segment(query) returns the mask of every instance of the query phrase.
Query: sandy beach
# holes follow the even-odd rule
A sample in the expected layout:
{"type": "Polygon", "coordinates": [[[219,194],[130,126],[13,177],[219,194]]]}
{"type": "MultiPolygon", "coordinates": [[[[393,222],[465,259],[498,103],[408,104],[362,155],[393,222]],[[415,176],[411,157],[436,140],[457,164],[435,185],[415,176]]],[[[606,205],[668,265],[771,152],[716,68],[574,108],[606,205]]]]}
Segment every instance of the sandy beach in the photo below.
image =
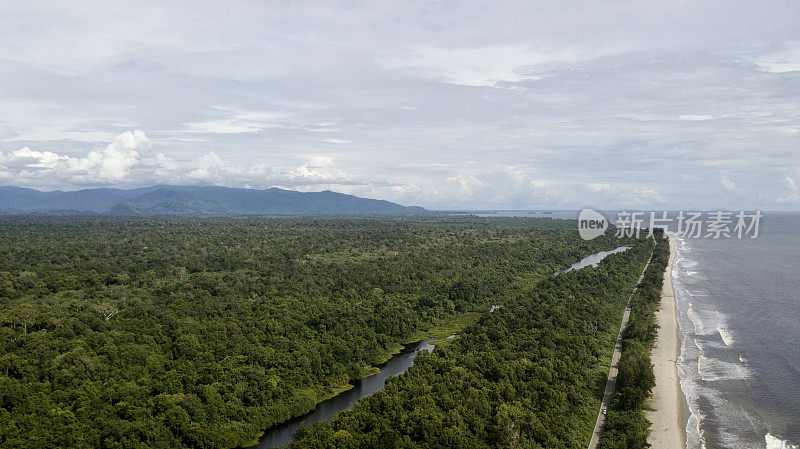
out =
{"type": "Polygon", "coordinates": [[[680,349],[680,344],[676,314],[676,304],[672,279],[672,266],[675,256],[675,251],[672,239],[670,239],[670,254],[669,263],[664,275],[664,281],[661,300],[661,306],[657,313],[657,320],[659,325],[658,336],[651,355],[654,366],[656,385],[649,403],[653,410],[647,412],[647,418],[652,424],[651,432],[647,440],[654,449],[686,448],[685,423],[683,419],[684,400],[677,371],[677,361],[680,349]]]}

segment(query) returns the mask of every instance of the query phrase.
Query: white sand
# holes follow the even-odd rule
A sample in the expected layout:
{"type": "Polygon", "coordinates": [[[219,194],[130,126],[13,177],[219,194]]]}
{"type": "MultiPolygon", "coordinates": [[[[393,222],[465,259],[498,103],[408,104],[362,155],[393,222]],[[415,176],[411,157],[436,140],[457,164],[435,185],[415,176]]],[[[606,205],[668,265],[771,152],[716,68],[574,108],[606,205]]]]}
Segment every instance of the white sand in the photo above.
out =
{"type": "Polygon", "coordinates": [[[657,313],[657,320],[659,325],[658,336],[651,355],[654,366],[656,382],[649,404],[654,410],[646,413],[647,418],[652,424],[651,431],[648,440],[653,449],[674,449],[686,447],[685,424],[683,420],[683,413],[684,401],[680,386],[677,370],[677,361],[680,349],[680,343],[676,313],[676,304],[671,272],[675,254],[673,242],[670,238],[670,254],[669,263],[664,275],[664,281],[661,300],[661,305],[657,313]]]}

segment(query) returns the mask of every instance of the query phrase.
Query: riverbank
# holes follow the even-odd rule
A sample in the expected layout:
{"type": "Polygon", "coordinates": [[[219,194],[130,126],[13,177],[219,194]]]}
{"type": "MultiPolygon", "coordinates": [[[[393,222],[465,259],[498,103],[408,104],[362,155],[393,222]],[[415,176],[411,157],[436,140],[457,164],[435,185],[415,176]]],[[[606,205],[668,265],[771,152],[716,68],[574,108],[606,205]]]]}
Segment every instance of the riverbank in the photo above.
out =
{"type": "Polygon", "coordinates": [[[660,307],[656,314],[659,327],[657,339],[651,354],[656,381],[649,404],[653,410],[647,412],[646,417],[653,424],[647,441],[653,449],[673,449],[686,447],[686,439],[684,415],[685,399],[681,390],[677,369],[677,361],[680,354],[680,342],[676,312],[676,304],[672,276],[672,268],[675,257],[674,241],[670,237],[670,257],[664,276],[660,307]]]}
{"type": "Polygon", "coordinates": [[[387,378],[401,374],[412,365],[417,353],[423,350],[431,351],[436,346],[442,346],[451,343],[457,334],[461,333],[465,327],[475,323],[486,310],[465,312],[433,321],[428,327],[413,334],[406,339],[391,346],[377,361],[374,365],[367,365],[362,368],[358,377],[345,384],[333,386],[317,392],[317,400],[311,409],[273,426],[255,440],[243,447],[258,446],[259,449],[265,449],[281,447],[291,442],[294,433],[302,426],[330,420],[337,412],[351,409],[358,400],[382,389],[387,378]]]}
{"type": "Polygon", "coordinates": [[[435,320],[426,329],[415,332],[407,338],[391,346],[379,359],[374,366],[366,366],[362,378],[375,374],[380,371],[377,366],[385,363],[393,357],[399,354],[407,345],[429,339],[439,345],[450,341],[447,337],[459,334],[468,326],[475,323],[485,311],[485,309],[464,312],[448,317],[435,320]]]}
{"type": "Polygon", "coordinates": [[[270,428],[257,441],[258,449],[270,449],[284,446],[292,441],[294,433],[303,426],[307,426],[332,419],[335,414],[341,411],[349,410],[361,399],[381,390],[389,378],[402,374],[413,364],[416,357],[420,352],[434,350],[433,340],[427,339],[404,346],[402,351],[380,366],[378,372],[374,375],[353,381],[350,389],[316,404],[315,408],[308,413],[291,419],[270,428]]]}

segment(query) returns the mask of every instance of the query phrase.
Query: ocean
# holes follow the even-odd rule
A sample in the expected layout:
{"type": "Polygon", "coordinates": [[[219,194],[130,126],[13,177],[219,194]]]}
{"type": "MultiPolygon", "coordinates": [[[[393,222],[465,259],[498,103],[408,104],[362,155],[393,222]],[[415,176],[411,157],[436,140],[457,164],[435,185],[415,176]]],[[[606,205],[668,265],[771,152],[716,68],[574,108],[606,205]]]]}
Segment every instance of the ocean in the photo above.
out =
{"type": "MultiPolygon", "coordinates": [[[[677,252],[672,272],[677,304],[681,349],[678,365],[681,387],[687,402],[687,449],[766,449],[800,449],[800,213],[764,212],[757,238],[675,238],[675,221],[670,225],[677,252]]],[[[576,219],[579,211],[551,211],[545,215],[540,211],[501,211],[483,216],[547,216],[564,219],[576,219]]],[[[602,211],[611,222],[617,222],[617,211],[602,211]]],[[[668,216],[674,221],[677,212],[670,212],[668,216]]]]}
{"type": "Polygon", "coordinates": [[[696,239],[675,237],[676,253],[673,275],[677,303],[681,350],[678,366],[681,385],[688,405],[687,444],[689,449],[711,448],[799,448],[800,437],[800,213],[764,213],[757,238],[696,239]]]}

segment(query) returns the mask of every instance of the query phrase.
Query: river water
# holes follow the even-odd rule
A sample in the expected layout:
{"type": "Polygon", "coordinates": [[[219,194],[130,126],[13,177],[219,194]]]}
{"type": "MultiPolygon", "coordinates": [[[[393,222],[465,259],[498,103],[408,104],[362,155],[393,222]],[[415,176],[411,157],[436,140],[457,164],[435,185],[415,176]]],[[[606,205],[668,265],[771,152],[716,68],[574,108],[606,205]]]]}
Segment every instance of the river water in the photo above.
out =
{"type": "Polygon", "coordinates": [[[385,386],[386,379],[403,373],[412,365],[415,358],[421,351],[431,351],[435,348],[429,339],[404,346],[401,352],[379,367],[380,373],[353,382],[354,387],[330,399],[320,402],[314,410],[305,415],[290,420],[268,429],[260,440],[258,449],[278,448],[291,442],[293,434],[301,427],[324,421],[330,420],[337,412],[351,409],[359,399],[370,395],[380,390],[385,386]]]}
{"type": "Polygon", "coordinates": [[[560,274],[579,269],[589,266],[597,267],[600,261],[609,255],[622,252],[630,248],[631,247],[626,246],[622,246],[610,251],[602,251],[591,255],[586,257],[575,263],[567,269],[556,272],[555,274],[560,274]]]}
{"type": "MultiPolygon", "coordinates": [[[[290,420],[268,429],[260,440],[258,448],[265,449],[281,447],[291,442],[294,434],[299,428],[319,422],[330,420],[337,412],[350,410],[359,399],[370,395],[380,390],[385,386],[386,379],[403,373],[412,365],[417,355],[422,351],[431,351],[435,348],[429,339],[404,346],[403,350],[380,367],[380,373],[353,382],[354,387],[334,397],[319,403],[316,408],[307,414],[290,420]]],[[[603,251],[586,257],[575,263],[569,268],[556,273],[557,274],[579,269],[589,266],[597,266],[599,262],[609,255],[627,250],[630,247],[625,246],[609,251],[603,251]]],[[[490,313],[501,307],[500,305],[493,305],[490,313]]],[[[456,337],[452,335],[446,338],[456,337]]]]}

